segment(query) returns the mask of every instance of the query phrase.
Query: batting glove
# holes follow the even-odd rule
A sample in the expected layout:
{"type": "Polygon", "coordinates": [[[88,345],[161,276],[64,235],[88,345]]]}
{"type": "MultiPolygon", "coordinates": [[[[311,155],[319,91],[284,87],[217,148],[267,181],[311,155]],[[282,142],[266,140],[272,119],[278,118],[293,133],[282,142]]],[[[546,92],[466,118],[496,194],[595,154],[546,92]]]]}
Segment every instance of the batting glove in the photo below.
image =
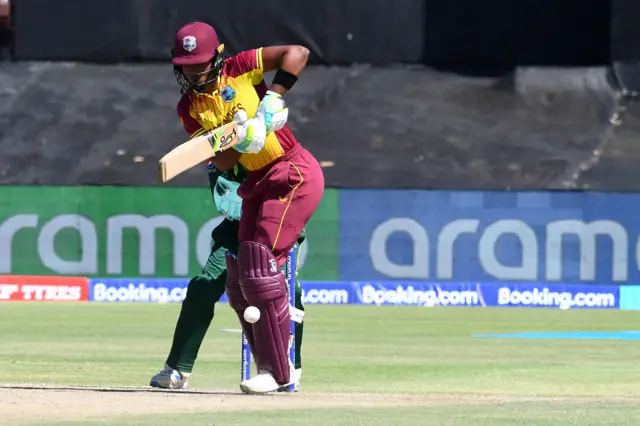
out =
{"type": "Polygon", "coordinates": [[[288,109],[281,95],[272,91],[267,91],[267,92],[260,104],[259,105],[255,117],[261,120],[265,125],[267,133],[281,129],[286,125],[288,118],[288,109]]]}
{"type": "Polygon", "coordinates": [[[234,119],[238,124],[238,137],[239,143],[233,148],[242,153],[247,153],[254,154],[261,151],[265,144],[267,132],[264,123],[257,118],[249,119],[245,110],[240,110],[234,114],[234,119]]]}

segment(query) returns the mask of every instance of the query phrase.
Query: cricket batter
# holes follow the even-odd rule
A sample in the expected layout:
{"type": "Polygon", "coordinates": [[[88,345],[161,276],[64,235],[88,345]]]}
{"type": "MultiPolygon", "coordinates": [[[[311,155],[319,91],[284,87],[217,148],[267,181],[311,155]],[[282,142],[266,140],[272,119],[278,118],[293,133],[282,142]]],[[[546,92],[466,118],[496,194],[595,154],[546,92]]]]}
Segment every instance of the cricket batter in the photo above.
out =
{"type": "MultiPolygon", "coordinates": [[[[210,187],[217,209],[226,218],[212,231],[213,247],[208,259],[201,273],[190,280],[175,329],[171,349],[165,364],[165,368],[151,378],[149,386],[168,389],[186,389],[196,359],[201,345],[213,318],[216,304],[224,293],[227,274],[225,256],[229,252],[237,255],[238,245],[238,232],[242,201],[237,194],[237,188],[246,175],[246,169],[239,165],[227,172],[221,173],[210,162],[208,166],[210,187]]],[[[295,350],[296,388],[298,388],[302,370],[301,354],[303,323],[295,323],[295,350]]],[[[296,279],[295,292],[295,307],[304,311],[300,284],[296,279]]],[[[304,231],[298,241],[298,250],[305,238],[304,231]]]]}
{"type": "Polygon", "coordinates": [[[273,46],[244,51],[226,60],[223,55],[224,48],[212,26],[196,21],[181,28],[176,35],[173,53],[174,72],[185,93],[176,108],[185,128],[193,137],[232,121],[238,122],[238,143],[233,149],[217,154],[213,159],[216,169],[227,172],[238,163],[247,169],[247,175],[238,188],[238,194],[243,200],[238,234],[239,244],[237,256],[228,255],[226,290],[231,306],[236,312],[252,349],[258,368],[258,374],[240,384],[242,391],[248,393],[271,392],[296,381],[296,373],[287,356],[290,324],[289,308],[285,277],[281,270],[289,251],[294,245],[320,202],[324,188],[323,173],[316,159],[299,144],[286,124],[289,115],[281,96],[294,86],[307,61],[309,50],[301,46],[273,46]],[[259,321],[251,325],[243,319],[243,311],[250,306],[256,306],[261,312],[259,321]],[[269,71],[277,71],[271,84],[268,88],[262,75],[269,71]]]}

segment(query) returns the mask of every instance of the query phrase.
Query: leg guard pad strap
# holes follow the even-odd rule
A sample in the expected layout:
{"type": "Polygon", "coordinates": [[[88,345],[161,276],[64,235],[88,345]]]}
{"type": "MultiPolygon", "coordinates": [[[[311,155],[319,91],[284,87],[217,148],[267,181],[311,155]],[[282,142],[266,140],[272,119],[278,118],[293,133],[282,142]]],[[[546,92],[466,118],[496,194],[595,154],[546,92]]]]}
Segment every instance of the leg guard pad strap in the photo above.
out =
{"type": "Polygon", "coordinates": [[[237,260],[229,253],[227,253],[226,258],[227,272],[226,291],[230,306],[236,313],[239,319],[241,326],[247,337],[248,342],[252,351],[255,356],[255,340],[254,336],[253,325],[244,320],[244,311],[249,305],[243,294],[240,286],[237,260]]]}

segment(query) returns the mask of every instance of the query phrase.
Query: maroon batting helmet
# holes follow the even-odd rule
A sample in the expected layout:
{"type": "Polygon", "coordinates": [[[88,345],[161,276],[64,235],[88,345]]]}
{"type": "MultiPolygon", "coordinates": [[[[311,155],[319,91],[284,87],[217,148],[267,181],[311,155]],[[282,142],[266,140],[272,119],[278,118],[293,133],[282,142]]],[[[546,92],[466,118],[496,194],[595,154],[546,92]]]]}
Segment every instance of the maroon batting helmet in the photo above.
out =
{"type": "Polygon", "coordinates": [[[172,61],[176,78],[184,91],[203,89],[212,82],[216,80],[219,75],[224,59],[224,45],[220,43],[218,36],[214,28],[207,24],[202,22],[193,22],[182,27],[177,33],[174,42],[174,46],[172,52],[172,61]],[[182,69],[183,66],[205,64],[212,63],[211,69],[192,76],[199,79],[201,75],[208,74],[206,81],[202,82],[192,83],[186,77],[182,69]]]}

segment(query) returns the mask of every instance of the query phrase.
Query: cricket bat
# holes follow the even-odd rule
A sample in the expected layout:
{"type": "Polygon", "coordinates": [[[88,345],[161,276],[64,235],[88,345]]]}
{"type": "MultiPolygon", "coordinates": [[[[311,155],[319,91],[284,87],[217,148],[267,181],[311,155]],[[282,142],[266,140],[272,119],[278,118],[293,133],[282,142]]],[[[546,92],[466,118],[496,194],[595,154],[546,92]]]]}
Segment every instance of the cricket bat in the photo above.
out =
{"type": "Polygon", "coordinates": [[[159,179],[161,183],[165,183],[176,176],[205,161],[214,156],[218,152],[224,151],[233,147],[238,143],[238,131],[237,122],[233,121],[228,124],[217,128],[183,143],[172,150],[162,157],[159,161],[159,179]]]}

